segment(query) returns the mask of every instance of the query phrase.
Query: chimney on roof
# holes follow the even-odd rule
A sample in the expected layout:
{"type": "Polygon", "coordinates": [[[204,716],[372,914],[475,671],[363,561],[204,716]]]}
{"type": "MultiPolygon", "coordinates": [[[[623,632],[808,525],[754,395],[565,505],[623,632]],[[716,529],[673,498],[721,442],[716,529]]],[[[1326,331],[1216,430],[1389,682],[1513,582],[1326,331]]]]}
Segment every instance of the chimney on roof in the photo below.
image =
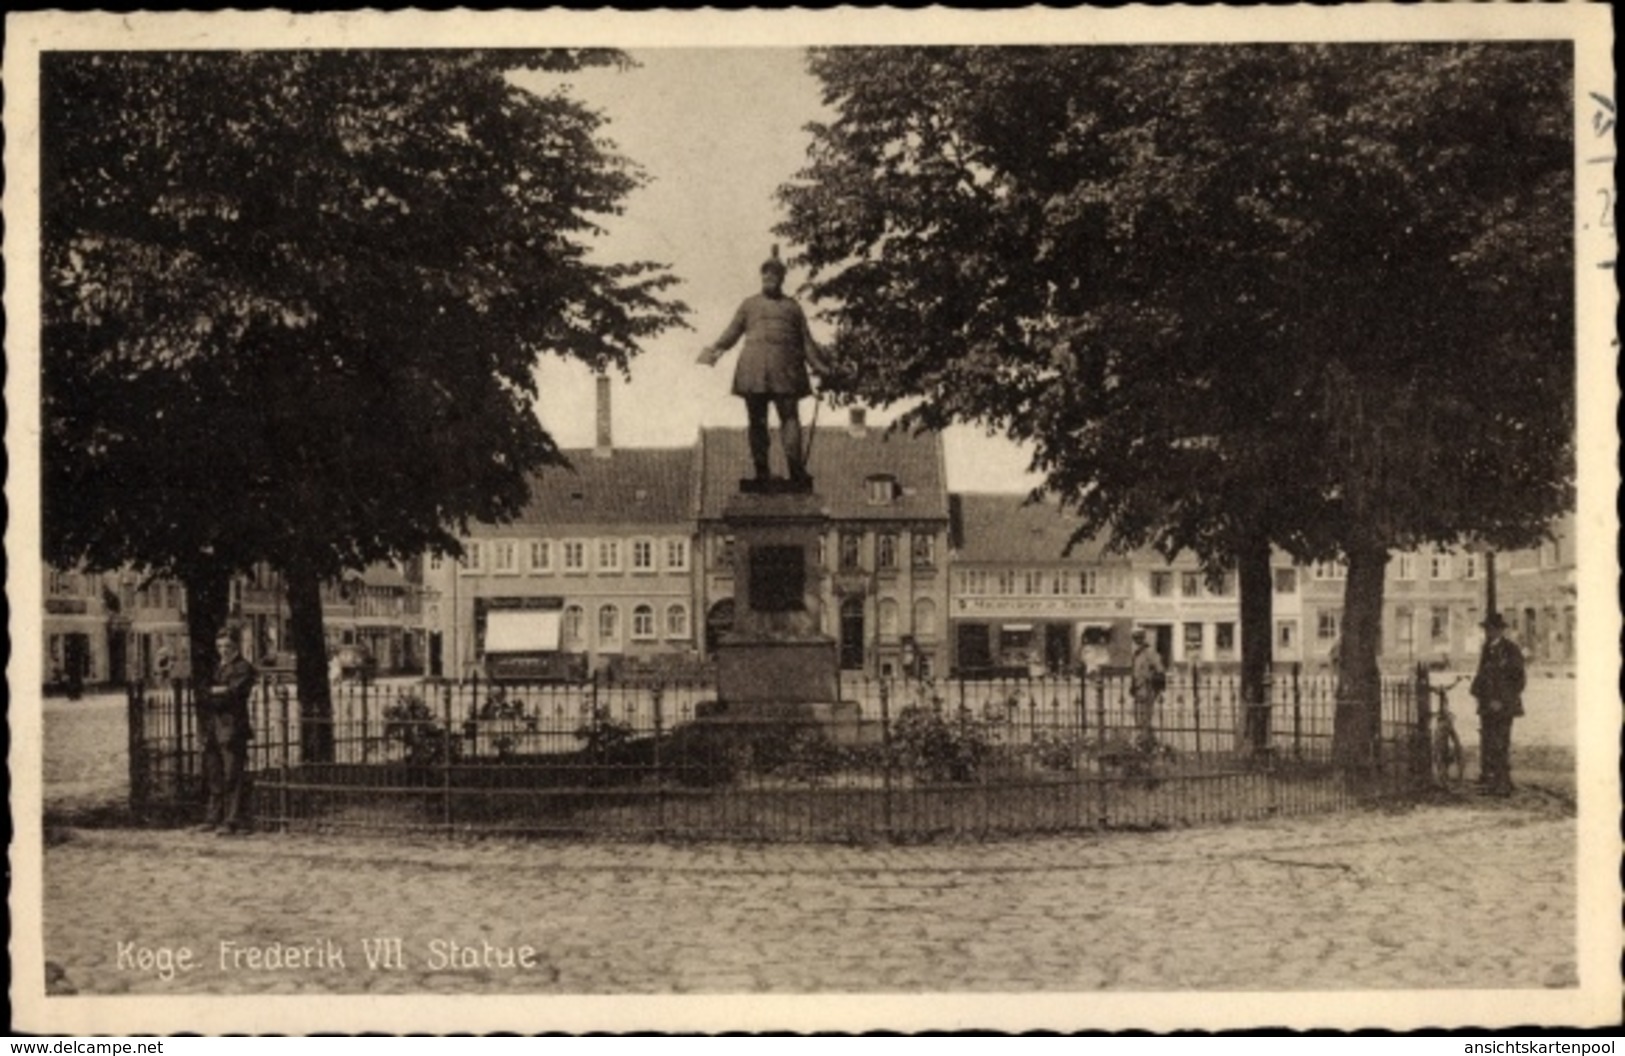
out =
{"type": "Polygon", "coordinates": [[[866,434],[866,413],[864,407],[854,407],[849,409],[849,433],[852,437],[862,439],[866,434]]]}
{"type": "Polygon", "coordinates": [[[596,438],[594,452],[595,457],[606,458],[612,454],[611,403],[611,380],[607,375],[599,374],[596,378],[596,438]]]}

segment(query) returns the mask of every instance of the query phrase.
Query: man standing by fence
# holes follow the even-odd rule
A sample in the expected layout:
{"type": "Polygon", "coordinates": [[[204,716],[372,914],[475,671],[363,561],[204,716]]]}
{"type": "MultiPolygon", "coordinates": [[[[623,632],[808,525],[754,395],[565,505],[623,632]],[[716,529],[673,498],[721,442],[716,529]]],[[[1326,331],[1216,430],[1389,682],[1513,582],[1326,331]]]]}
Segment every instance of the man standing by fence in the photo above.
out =
{"type": "Polygon", "coordinates": [[[1526,679],[1524,659],[1519,647],[1504,636],[1505,623],[1500,613],[1491,613],[1482,624],[1486,635],[1477,673],[1471,685],[1481,723],[1481,753],[1479,782],[1485,794],[1505,796],[1511,793],[1510,766],[1510,738],[1514,718],[1523,714],[1521,699],[1526,679]]]}
{"type": "Polygon", "coordinates": [[[1165,687],[1166,675],[1162,660],[1157,650],[1149,645],[1144,628],[1135,628],[1131,635],[1134,648],[1131,667],[1130,692],[1133,704],[1139,747],[1149,749],[1155,745],[1154,728],[1155,706],[1165,687]]]}
{"type": "Polygon", "coordinates": [[[238,628],[229,626],[220,631],[216,640],[219,662],[199,704],[199,724],[202,738],[203,768],[207,797],[205,817],[200,829],[222,835],[234,835],[246,830],[246,814],[244,801],[247,748],[251,734],[249,702],[256,677],[256,670],[241,654],[238,628]]]}

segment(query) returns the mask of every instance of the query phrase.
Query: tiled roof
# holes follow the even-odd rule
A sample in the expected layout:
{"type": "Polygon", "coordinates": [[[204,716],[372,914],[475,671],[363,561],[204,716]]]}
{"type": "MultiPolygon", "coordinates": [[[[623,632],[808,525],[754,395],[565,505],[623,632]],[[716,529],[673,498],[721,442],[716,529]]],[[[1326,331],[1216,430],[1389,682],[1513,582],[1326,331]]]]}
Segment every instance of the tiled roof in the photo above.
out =
{"type": "Polygon", "coordinates": [[[1066,545],[1080,524],[1076,516],[1064,513],[1054,501],[1031,503],[1025,493],[956,493],[950,497],[952,512],[950,530],[956,561],[993,563],[1118,562],[1124,558],[1105,553],[1106,536],[1082,540],[1067,554],[1066,545]]]}
{"type": "MultiPolygon", "coordinates": [[[[856,430],[846,425],[822,425],[813,437],[810,469],[816,492],[824,501],[831,517],[840,520],[946,519],[947,513],[945,470],[940,434],[931,433],[888,432],[884,426],[856,430]],[[870,504],[866,481],[873,476],[892,476],[901,491],[890,504],[870,504]]],[[[719,519],[727,502],[738,490],[738,482],[752,473],[745,429],[711,428],[701,430],[699,518],[719,519]]],[[[773,435],[775,466],[782,466],[776,422],[773,435]]]]}
{"type": "MultiPolygon", "coordinates": [[[[674,448],[616,448],[606,457],[599,457],[592,448],[563,451],[572,468],[552,467],[531,477],[531,501],[512,524],[523,525],[572,526],[614,524],[681,524],[690,521],[693,490],[694,454],[693,447],[674,448]]],[[[470,525],[472,535],[500,534],[511,526],[470,525]]]]}

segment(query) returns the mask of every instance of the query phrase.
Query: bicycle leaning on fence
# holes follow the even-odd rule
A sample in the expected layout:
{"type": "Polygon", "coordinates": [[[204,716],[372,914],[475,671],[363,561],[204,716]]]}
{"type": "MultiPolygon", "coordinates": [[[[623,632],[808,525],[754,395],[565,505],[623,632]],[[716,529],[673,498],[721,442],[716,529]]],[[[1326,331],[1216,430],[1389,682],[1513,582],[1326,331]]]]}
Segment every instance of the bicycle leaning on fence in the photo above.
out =
{"type": "Polygon", "coordinates": [[[1459,676],[1447,685],[1428,688],[1437,699],[1437,709],[1432,750],[1435,781],[1447,787],[1453,787],[1460,784],[1464,776],[1464,753],[1461,740],[1455,726],[1455,717],[1449,706],[1449,691],[1464,680],[1464,676],[1459,676]]]}

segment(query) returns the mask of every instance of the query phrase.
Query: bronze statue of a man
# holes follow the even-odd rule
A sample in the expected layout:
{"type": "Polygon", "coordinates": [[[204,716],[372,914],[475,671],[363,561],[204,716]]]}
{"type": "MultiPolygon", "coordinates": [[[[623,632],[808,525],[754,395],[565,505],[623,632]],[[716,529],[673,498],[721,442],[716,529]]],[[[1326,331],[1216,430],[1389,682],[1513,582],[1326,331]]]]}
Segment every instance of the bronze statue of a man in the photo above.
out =
{"type": "Polygon", "coordinates": [[[812,392],[808,369],[822,370],[822,351],[813,338],[801,306],[782,292],[786,271],[775,246],[771,256],[760,268],[761,293],[745,299],[720,337],[702,351],[698,362],[713,366],[742,336],[746,339],[733,378],[732,392],[746,400],[749,445],[756,480],[770,480],[768,408],[775,408],[781,427],[781,441],[792,482],[808,482],[797,401],[812,392]]]}

